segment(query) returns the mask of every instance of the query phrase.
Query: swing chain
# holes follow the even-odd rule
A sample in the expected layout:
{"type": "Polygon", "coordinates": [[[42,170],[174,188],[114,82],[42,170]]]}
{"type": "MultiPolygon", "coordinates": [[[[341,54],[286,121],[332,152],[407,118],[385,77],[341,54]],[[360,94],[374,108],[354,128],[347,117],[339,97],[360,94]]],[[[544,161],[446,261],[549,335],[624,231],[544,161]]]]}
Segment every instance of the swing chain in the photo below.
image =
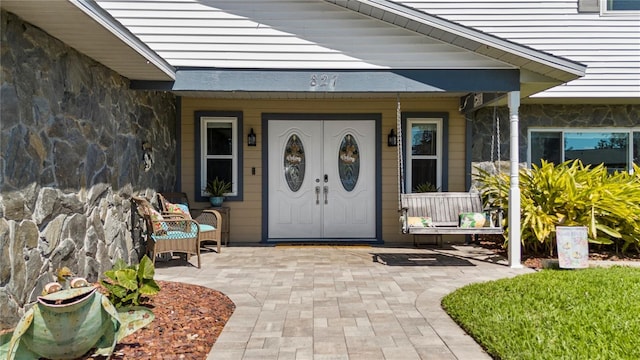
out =
{"type": "Polygon", "coordinates": [[[495,159],[497,159],[497,165],[498,171],[500,171],[501,153],[500,130],[500,120],[497,114],[495,105],[493,108],[493,120],[494,118],[493,129],[495,134],[496,135],[492,134],[491,139],[491,154],[490,156],[491,164],[495,166],[496,164],[495,159]],[[493,157],[495,153],[495,158],[493,157]]]}
{"type": "Polygon", "coordinates": [[[405,193],[404,181],[403,176],[404,172],[403,149],[403,140],[401,124],[401,107],[400,98],[397,94],[396,119],[396,123],[397,145],[396,149],[398,158],[398,169],[397,167],[398,175],[398,206],[399,210],[402,206],[401,201],[401,194],[405,193]]]}

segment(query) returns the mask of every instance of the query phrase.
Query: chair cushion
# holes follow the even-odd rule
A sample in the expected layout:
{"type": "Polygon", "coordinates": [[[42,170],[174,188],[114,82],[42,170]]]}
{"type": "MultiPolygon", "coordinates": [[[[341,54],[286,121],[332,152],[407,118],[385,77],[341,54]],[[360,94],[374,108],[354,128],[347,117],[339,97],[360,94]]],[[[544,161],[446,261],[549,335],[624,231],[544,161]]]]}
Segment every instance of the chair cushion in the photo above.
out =
{"type": "Polygon", "coordinates": [[[173,213],[181,215],[187,219],[192,219],[190,213],[188,206],[184,204],[177,204],[171,203],[165,200],[164,204],[165,208],[168,213],[173,213]]]}
{"type": "Polygon", "coordinates": [[[165,220],[160,212],[153,208],[153,207],[146,198],[134,196],[132,198],[138,206],[138,211],[140,215],[147,217],[151,222],[153,227],[152,234],[159,235],[166,234],[168,227],[164,220],[165,220]]]}
{"type": "Polygon", "coordinates": [[[163,234],[155,234],[151,237],[156,241],[161,240],[170,240],[183,239],[194,238],[196,233],[196,231],[188,232],[171,230],[169,231],[168,231],[163,234]]]}
{"type": "Polygon", "coordinates": [[[153,226],[153,231],[154,235],[161,235],[167,233],[167,226],[161,213],[149,206],[146,210],[152,222],[153,226]]]}
{"type": "Polygon", "coordinates": [[[215,227],[210,225],[204,224],[199,224],[199,226],[200,232],[213,231],[217,230],[216,229],[215,227]]]}

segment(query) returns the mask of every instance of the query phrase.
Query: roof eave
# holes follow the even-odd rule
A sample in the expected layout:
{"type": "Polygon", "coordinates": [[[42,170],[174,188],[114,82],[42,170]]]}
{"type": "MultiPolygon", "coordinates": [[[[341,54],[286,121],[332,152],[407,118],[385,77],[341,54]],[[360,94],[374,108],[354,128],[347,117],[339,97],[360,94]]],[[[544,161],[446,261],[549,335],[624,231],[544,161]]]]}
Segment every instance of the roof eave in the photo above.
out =
{"type": "Polygon", "coordinates": [[[152,64],[165,74],[172,80],[175,80],[175,68],[160,56],[145,43],[143,42],[101,7],[94,0],[68,0],[73,4],[94,20],[101,25],[128,46],[145,58],[152,64]]]}
{"type": "Polygon", "coordinates": [[[385,22],[420,33],[480,54],[514,65],[520,68],[530,70],[561,81],[566,82],[582,77],[586,74],[586,65],[524,46],[466,26],[387,0],[324,0],[329,2],[385,22]],[[465,41],[460,41],[461,37],[465,41]]]}
{"type": "Polygon", "coordinates": [[[111,69],[124,77],[132,80],[169,81],[175,79],[175,69],[168,63],[92,0],[43,0],[35,1],[13,0],[2,0],[0,4],[1,8],[16,15],[80,52],[111,69]]]}

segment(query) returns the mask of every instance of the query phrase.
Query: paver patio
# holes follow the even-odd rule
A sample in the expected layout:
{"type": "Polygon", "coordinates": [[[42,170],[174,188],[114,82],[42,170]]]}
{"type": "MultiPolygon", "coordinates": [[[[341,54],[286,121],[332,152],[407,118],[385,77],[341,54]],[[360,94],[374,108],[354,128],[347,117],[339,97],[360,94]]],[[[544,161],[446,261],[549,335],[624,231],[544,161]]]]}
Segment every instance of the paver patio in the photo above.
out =
{"type": "Polygon", "coordinates": [[[485,249],[471,246],[451,246],[445,249],[419,249],[404,247],[346,246],[231,246],[219,253],[203,253],[201,269],[185,265],[165,266],[158,264],[155,277],[160,280],[177,281],[205,286],[224,292],[236,305],[236,309],[211,351],[208,359],[368,359],[491,359],[478,344],[454,323],[440,307],[440,300],[446,294],[468,283],[492,280],[532,272],[531,268],[512,269],[485,249]]]}

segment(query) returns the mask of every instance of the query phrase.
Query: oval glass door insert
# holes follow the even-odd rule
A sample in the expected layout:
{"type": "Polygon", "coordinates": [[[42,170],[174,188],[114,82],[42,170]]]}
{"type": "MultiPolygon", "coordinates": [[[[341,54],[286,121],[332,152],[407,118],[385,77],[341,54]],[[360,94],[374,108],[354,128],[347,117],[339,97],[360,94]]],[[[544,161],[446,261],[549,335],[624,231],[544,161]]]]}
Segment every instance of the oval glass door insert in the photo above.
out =
{"type": "Polygon", "coordinates": [[[355,187],[358,181],[360,165],[359,148],[357,142],[351,134],[347,134],[343,139],[339,148],[338,161],[338,171],[341,182],[345,190],[348,192],[352,191],[355,187]]]}
{"type": "Polygon", "coordinates": [[[288,138],[285,148],[284,155],[284,168],[286,181],[291,191],[296,192],[300,189],[304,179],[305,173],[305,158],[304,147],[298,135],[294,134],[288,138]]]}

